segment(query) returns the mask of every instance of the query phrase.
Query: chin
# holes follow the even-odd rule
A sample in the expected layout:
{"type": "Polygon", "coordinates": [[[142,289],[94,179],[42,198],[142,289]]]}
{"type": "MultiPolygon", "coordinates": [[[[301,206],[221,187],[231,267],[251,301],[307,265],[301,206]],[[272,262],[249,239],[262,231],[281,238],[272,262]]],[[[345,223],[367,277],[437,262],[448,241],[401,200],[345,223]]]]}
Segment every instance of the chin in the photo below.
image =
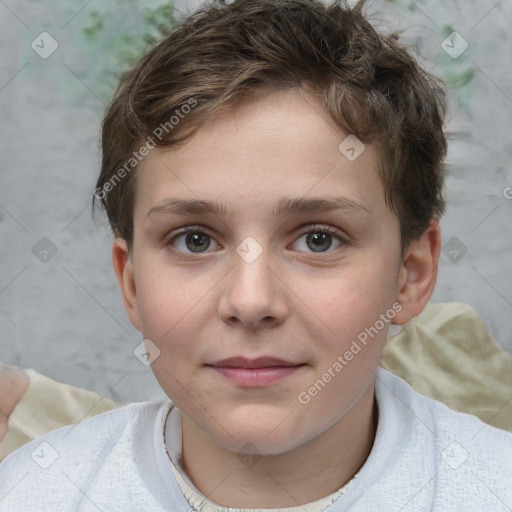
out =
{"type": "Polygon", "coordinates": [[[307,431],[304,427],[304,423],[299,421],[300,425],[296,425],[292,414],[281,407],[251,404],[222,415],[225,420],[221,423],[227,430],[216,428],[214,433],[210,433],[219,443],[232,450],[238,452],[269,455],[283,453],[289,451],[305,442],[304,436],[307,431]]]}

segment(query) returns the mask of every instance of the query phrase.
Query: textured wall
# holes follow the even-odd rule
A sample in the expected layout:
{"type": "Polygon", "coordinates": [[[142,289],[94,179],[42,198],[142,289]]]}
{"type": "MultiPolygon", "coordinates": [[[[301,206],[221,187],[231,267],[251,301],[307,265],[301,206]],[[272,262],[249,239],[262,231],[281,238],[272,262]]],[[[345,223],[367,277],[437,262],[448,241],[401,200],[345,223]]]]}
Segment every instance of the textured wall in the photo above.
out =
{"type": "MultiPolygon", "coordinates": [[[[98,134],[102,112],[109,99],[116,76],[141,49],[144,34],[157,34],[156,27],[168,13],[159,1],[110,1],[106,2],[6,0],[0,3],[0,117],[1,121],[0,208],[0,361],[34,368],[59,380],[93,389],[112,398],[142,399],[158,391],[150,371],[135,358],[132,352],[142,339],[126,319],[110,264],[110,235],[101,217],[95,224],[90,215],[90,197],[99,167],[98,134]]],[[[451,100],[449,130],[454,133],[449,152],[450,174],[447,181],[449,209],[443,221],[444,246],[435,301],[466,301],[477,309],[497,341],[512,353],[510,330],[512,309],[512,177],[511,154],[512,108],[511,37],[512,3],[504,1],[381,1],[372,3],[370,10],[376,23],[404,30],[404,39],[415,48],[425,65],[448,81],[451,100]]],[[[177,2],[177,16],[193,6],[177,2]]]]}

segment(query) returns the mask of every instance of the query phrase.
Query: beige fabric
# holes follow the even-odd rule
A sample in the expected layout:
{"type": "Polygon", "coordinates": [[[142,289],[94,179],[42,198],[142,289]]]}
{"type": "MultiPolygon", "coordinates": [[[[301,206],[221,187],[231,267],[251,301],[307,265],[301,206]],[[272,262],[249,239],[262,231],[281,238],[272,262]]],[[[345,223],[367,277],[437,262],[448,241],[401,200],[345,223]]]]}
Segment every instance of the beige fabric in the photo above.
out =
{"type": "Polygon", "coordinates": [[[0,444],[0,461],[15,449],[32,440],[40,437],[50,431],[65,425],[76,423],[124,404],[117,404],[107,398],[91,391],[60,383],[29,369],[25,371],[31,380],[28,390],[15,407],[8,420],[7,433],[4,439],[0,444]]]}
{"type": "MultiPolygon", "coordinates": [[[[512,358],[497,345],[474,310],[466,304],[454,303],[430,303],[421,315],[406,324],[401,332],[388,340],[381,363],[384,368],[404,379],[418,392],[443,402],[452,409],[476,415],[485,422],[502,429],[512,431],[512,358]]],[[[0,446],[0,461],[12,451],[29,441],[62,426],[78,422],[121,405],[90,391],[56,382],[29,369],[30,385],[28,391],[18,403],[9,419],[7,434],[0,446]]]]}
{"type": "Polygon", "coordinates": [[[388,340],[381,363],[384,368],[399,376],[411,385],[417,392],[440,401],[455,410],[475,415],[490,425],[512,432],[512,358],[494,341],[476,312],[468,305],[460,303],[430,303],[421,315],[406,324],[402,332],[388,340]]]}

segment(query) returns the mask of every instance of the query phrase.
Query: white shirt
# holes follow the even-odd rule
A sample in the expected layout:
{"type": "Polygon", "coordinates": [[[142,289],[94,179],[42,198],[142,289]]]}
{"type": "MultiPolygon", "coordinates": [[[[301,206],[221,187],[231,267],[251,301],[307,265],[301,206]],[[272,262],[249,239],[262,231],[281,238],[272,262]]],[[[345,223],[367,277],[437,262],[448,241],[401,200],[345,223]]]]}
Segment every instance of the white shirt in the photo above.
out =
{"type": "MultiPolygon", "coordinates": [[[[23,447],[0,463],[0,511],[129,511],[133,510],[187,512],[192,510],[237,512],[241,509],[222,508],[205,499],[185,474],[181,465],[181,422],[178,410],[170,403],[144,402],[108,412],[73,426],[61,428],[23,447]]],[[[366,462],[348,486],[327,498],[332,504],[320,504],[326,512],[465,511],[510,511],[512,507],[512,434],[486,425],[476,417],[452,411],[442,404],[420,395],[400,379],[379,367],[375,388],[379,419],[374,445],[366,462]]],[[[317,510],[320,505],[316,503],[294,508],[301,511],[317,510]]]]}

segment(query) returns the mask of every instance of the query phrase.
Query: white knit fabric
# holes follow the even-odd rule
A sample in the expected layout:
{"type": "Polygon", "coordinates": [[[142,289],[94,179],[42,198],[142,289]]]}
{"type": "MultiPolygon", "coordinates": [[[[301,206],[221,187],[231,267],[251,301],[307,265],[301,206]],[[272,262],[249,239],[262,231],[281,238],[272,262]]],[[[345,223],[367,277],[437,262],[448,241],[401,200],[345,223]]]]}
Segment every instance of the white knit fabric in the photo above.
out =
{"type": "MultiPolygon", "coordinates": [[[[172,407],[169,413],[165,426],[165,432],[166,446],[170,458],[172,462],[171,468],[178,484],[186,499],[193,511],[200,512],[245,512],[248,510],[251,512],[264,512],[270,509],[244,509],[230,507],[228,508],[221,506],[212,502],[197,489],[186,473],[181,462],[182,441],[181,418],[180,412],[176,407],[172,407]]],[[[343,494],[350,489],[358,475],[356,474],[352,480],[346,484],[340,489],[326,497],[314,502],[300,506],[281,509],[273,509],[277,512],[323,512],[343,494]]]]}
{"type": "MultiPolygon", "coordinates": [[[[192,510],[187,498],[207,510],[237,510],[219,507],[211,509],[214,504],[206,501],[184,474],[177,483],[175,473],[182,470],[179,460],[180,430],[176,415],[170,415],[166,430],[165,423],[170,404],[143,402],[109,412],[70,427],[64,427],[26,445],[0,463],[0,511],[12,512],[23,511],[159,511],[188,512],[192,510]],[[164,431],[175,469],[163,443],[164,431]]],[[[512,510],[512,434],[488,426],[475,417],[452,411],[440,403],[419,395],[402,380],[380,368],[376,380],[376,396],[379,409],[379,420],[375,442],[370,456],[346,491],[323,510],[327,512],[364,512],[433,511],[496,512],[512,510]]],[[[297,508],[303,512],[313,510],[314,503],[297,508]]]]}

